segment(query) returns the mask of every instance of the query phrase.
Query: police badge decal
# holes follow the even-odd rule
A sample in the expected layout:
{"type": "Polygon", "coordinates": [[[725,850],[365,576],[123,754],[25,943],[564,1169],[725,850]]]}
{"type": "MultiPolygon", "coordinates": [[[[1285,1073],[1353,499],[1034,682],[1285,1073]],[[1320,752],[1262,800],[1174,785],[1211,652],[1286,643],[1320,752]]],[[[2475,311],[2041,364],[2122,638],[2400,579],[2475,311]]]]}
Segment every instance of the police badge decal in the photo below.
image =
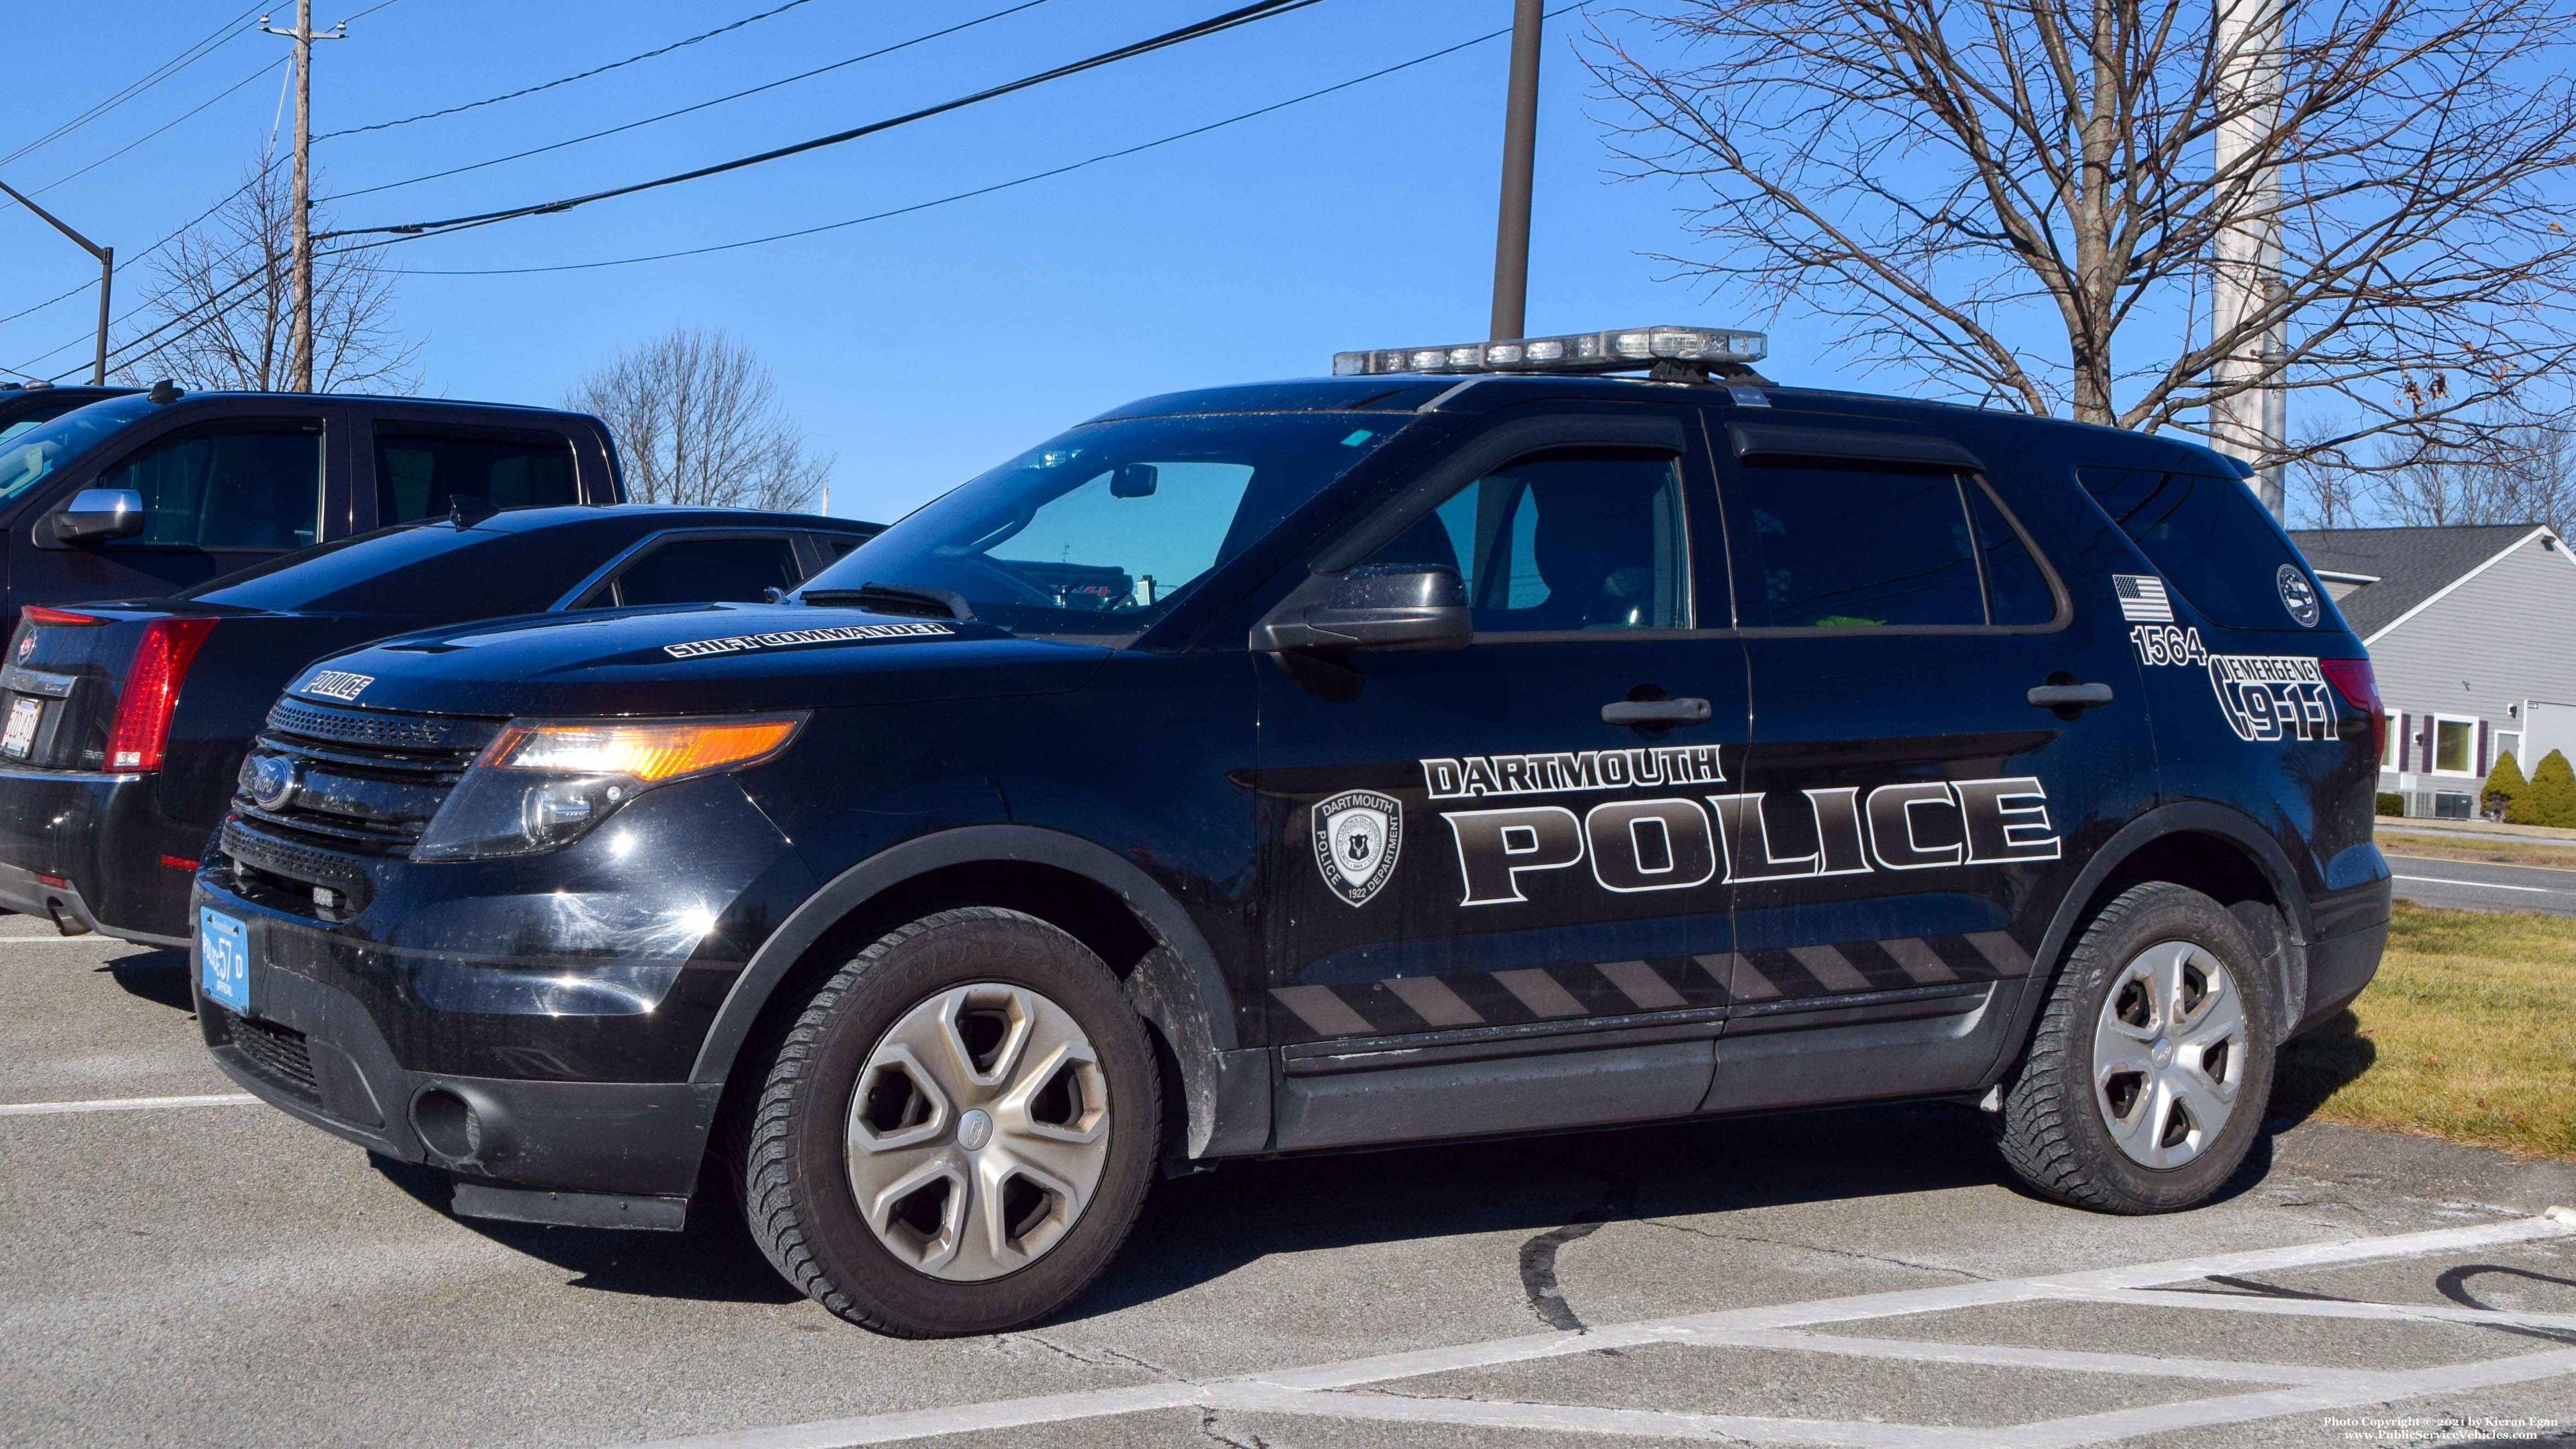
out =
{"type": "Polygon", "coordinates": [[[1400,802],[1377,792],[1349,791],[1317,803],[1312,809],[1313,837],[1319,868],[1327,885],[1350,906],[1359,907],[1372,898],[1392,875],[1400,853],[1402,828],[1400,802]]]}

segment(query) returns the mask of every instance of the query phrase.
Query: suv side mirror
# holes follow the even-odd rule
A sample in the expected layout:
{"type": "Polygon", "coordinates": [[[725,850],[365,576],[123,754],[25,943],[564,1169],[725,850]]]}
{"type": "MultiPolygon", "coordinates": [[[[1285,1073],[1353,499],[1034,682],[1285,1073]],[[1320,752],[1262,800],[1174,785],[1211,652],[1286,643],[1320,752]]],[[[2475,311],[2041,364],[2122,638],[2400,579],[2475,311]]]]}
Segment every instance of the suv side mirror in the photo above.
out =
{"type": "Polygon", "coordinates": [[[69,545],[87,544],[137,536],[143,532],[146,522],[142,497],[135,489],[83,489],[51,517],[54,537],[58,543],[69,545]]]}
{"type": "Polygon", "coordinates": [[[1405,564],[1356,566],[1337,579],[1317,578],[1295,592],[1252,631],[1252,648],[1267,652],[1295,649],[1353,649],[1414,652],[1460,649],[1471,643],[1472,623],[1463,582],[1456,568],[1440,565],[1405,564]]]}

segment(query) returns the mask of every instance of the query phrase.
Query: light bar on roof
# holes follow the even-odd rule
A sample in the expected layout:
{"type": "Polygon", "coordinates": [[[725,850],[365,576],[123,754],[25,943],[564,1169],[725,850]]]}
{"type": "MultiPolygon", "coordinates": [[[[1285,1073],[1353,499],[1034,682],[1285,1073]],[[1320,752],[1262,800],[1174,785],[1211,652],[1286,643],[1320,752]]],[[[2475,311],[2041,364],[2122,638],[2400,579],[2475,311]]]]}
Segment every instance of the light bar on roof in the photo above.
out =
{"type": "Polygon", "coordinates": [[[1427,347],[1335,353],[1332,370],[1335,376],[1517,372],[1594,373],[1640,370],[1666,360],[1707,365],[1756,363],[1767,356],[1767,337],[1760,332],[1676,326],[1657,326],[1558,336],[1427,347]]]}

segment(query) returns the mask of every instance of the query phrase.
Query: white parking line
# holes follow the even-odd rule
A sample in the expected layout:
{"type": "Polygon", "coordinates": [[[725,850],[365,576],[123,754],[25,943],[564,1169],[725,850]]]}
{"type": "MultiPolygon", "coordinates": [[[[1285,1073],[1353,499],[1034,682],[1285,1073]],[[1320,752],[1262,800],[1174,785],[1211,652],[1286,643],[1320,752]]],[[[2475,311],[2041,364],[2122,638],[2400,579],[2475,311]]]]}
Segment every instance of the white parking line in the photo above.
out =
{"type": "Polygon", "coordinates": [[[2557,893],[2544,888],[2512,885],[2506,884],[2427,877],[2398,874],[2392,878],[2402,881],[2537,893],[2557,893]]]}
{"type": "MultiPolygon", "coordinates": [[[[2386,1237],[2352,1239],[2010,1280],[1985,1281],[1612,1325],[1583,1332],[1536,1334],[1256,1374],[934,1408],[663,1441],[647,1449],[832,1449],[1191,1407],[1600,1435],[1717,1438],[1934,1449],[2066,1449],[2123,1438],[2576,1374],[2576,1349],[2403,1372],[2369,1372],[1810,1335],[1781,1330],[2007,1303],[2076,1298],[2224,1309],[2248,1302],[2317,1306],[2313,1302],[2135,1291],[2199,1279],[2470,1250],[2576,1234],[2576,1213],[2559,1207],[2544,1217],[2386,1237]],[[1386,1381],[1656,1343],[1807,1349],[1844,1355],[2279,1383],[2291,1387],[2002,1427],[1962,1428],[1688,1413],[1354,1392],[1386,1381]]],[[[2468,1320],[2503,1325],[2538,1316],[2460,1311],[2468,1320]]],[[[2375,1305],[2401,1317],[2409,1305],[2375,1305]]]]}
{"type": "Polygon", "coordinates": [[[243,1105],[256,1104],[260,1099],[248,1094],[224,1094],[33,1103],[0,1104],[0,1116],[25,1116],[243,1105]]]}
{"type": "Polygon", "coordinates": [[[31,945],[68,945],[75,944],[127,946],[137,944],[117,938],[93,934],[73,936],[14,936],[0,935],[0,946],[31,945]]]}

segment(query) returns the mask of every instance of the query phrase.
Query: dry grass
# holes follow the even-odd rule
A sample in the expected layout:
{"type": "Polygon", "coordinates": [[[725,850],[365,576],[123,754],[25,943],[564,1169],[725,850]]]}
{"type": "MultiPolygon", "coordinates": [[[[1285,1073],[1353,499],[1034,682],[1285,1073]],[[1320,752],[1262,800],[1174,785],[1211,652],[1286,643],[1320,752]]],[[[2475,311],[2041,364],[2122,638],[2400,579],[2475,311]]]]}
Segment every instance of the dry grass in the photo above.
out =
{"type": "Polygon", "coordinates": [[[2502,841],[2492,844],[2455,837],[2436,837],[2382,832],[2375,839],[2387,855],[2550,868],[2576,871],[2576,846],[2561,846],[2539,841],[2502,841]]]}
{"type": "Polygon", "coordinates": [[[2377,978],[2347,1012],[2285,1050],[2274,1092],[2273,1112],[2466,1141],[2576,1161],[2576,970],[2576,919],[2521,913],[2477,913],[2427,909],[2400,902],[2395,909],[2389,946],[2377,978]]]}

